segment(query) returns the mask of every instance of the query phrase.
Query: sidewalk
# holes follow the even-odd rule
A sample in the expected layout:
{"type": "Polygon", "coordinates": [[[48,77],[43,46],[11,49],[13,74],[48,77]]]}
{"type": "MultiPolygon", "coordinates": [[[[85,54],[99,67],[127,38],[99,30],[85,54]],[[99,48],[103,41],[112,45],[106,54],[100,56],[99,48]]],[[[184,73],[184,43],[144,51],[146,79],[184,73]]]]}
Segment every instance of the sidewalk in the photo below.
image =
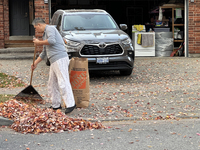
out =
{"type": "MultiPolygon", "coordinates": [[[[200,114],[199,96],[200,86],[200,75],[199,77],[200,64],[199,66],[200,58],[166,57],[137,57],[135,60],[135,67],[132,76],[120,76],[116,73],[103,73],[97,72],[90,75],[90,104],[88,108],[84,109],[77,108],[73,112],[69,114],[69,117],[81,118],[93,121],[112,121],[135,120],[167,119],[190,118],[199,118],[200,114]]],[[[33,60],[0,60],[0,72],[2,72],[19,77],[28,85],[29,83],[31,71],[30,70],[30,66],[33,60]]],[[[46,83],[47,85],[49,67],[45,65],[45,62],[41,62],[37,69],[34,72],[32,85],[33,85],[40,95],[44,96],[44,100],[48,100],[46,83]]],[[[0,94],[11,94],[16,95],[24,88],[0,89],[0,94]]],[[[45,105],[41,105],[42,108],[50,106],[50,103],[46,103],[45,105]]],[[[64,109],[62,109],[63,113],[64,109]]]]}

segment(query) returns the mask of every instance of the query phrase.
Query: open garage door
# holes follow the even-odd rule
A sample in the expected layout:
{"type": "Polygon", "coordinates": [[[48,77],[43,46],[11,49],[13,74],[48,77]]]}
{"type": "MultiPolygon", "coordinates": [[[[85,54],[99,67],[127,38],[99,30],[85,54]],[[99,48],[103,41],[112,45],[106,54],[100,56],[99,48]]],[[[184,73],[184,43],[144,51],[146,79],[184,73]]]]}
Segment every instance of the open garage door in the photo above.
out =
{"type": "Polygon", "coordinates": [[[159,6],[170,2],[170,0],[70,0],[66,1],[58,0],[51,0],[51,14],[53,14],[56,10],[61,9],[103,9],[110,13],[113,18],[115,19],[118,24],[123,23],[127,24],[128,25],[128,29],[127,31],[131,37],[132,25],[137,24],[145,24],[146,22],[150,22],[151,18],[151,14],[149,14],[149,11],[159,6]]]}
{"type": "MultiPolygon", "coordinates": [[[[170,51],[173,51],[184,45],[184,32],[178,32],[185,30],[184,19],[184,0],[66,0],[68,1],[60,0],[51,0],[51,14],[53,14],[56,10],[61,9],[103,9],[107,11],[114,19],[118,24],[127,24],[128,28],[126,31],[133,40],[133,35],[132,31],[133,25],[144,25],[146,26],[145,30],[147,31],[150,29],[148,25],[153,25],[152,29],[154,32],[154,28],[156,25],[156,31],[171,32],[171,34],[163,35],[161,36],[165,37],[166,36],[172,38],[172,43],[170,51]],[[162,21],[158,22],[159,14],[159,10],[160,6],[166,5],[170,7],[163,8],[163,17],[162,21]],[[182,18],[176,18],[175,16],[177,12],[181,13],[182,18]],[[177,35],[177,40],[174,35],[175,31],[177,35]],[[162,26],[158,27],[159,23],[163,24],[162,26]],[[174,5],[181,6],[176,8],[174,5]],[[160,29],[162,27],[165,29],[160,29]]],[[[178,55],[184,56],[186,51],[182,50],[178,55]]],[[[168,56],[171,52],[168,51],[166,56],[168,56]]],[[[155,48],[161,48],[155,45],[155,48]]],[[[161,54],[160,56],[165,56],[161,54]]],[[[155,41],[156,44],[156,38],[155,41]]]]}

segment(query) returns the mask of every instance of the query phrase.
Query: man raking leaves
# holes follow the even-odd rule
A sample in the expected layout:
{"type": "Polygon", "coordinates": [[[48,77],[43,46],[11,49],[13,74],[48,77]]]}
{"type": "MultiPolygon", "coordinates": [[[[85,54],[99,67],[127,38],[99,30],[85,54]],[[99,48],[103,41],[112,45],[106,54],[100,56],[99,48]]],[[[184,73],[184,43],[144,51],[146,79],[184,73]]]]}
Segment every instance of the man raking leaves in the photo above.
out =
{"type": "Polygon", "coordinates": [[[68,67],[69,63],[69,59],[64,44],[64,42],[60,34],[54,26],[47,25],[44,20],[40,18],[36,18],[32,23],[37,33],[43,33],[43,40],[33,39],[34,45],[37,46],[43,46],[43,50],[39,56],[30,67],[34,70],[36,68],[38,63],[40,62],[47,56],[50,62],[50,68],[48,86],[48,90],[52,103],[51,108],[55,109],[53,110],[62,109],[61,104],[61,97],[62,97],[67,107],[65,111],[65,114],[72,112],[76,106],[71,86],[69,79],[68,67]]]}

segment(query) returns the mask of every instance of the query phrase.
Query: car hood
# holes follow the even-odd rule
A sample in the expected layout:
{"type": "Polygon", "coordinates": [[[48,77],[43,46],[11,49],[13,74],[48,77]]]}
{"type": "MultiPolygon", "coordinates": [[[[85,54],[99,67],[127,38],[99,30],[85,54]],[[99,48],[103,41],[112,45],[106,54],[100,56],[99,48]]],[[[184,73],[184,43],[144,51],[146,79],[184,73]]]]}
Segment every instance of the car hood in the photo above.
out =
{"type": "Polygon", "coordinates": [[[110,43],[121,43],[119,42],[128,38],[128,35],[124,32],[121,30],[99,30],[101,31],[95,30],[79,31],[75,30],[77,31],[66,31],[62,33],[62,36],[67,39],[70,40],[77,41],[84,44],[88,43],[87,44],[103,42],[110,43]]]}

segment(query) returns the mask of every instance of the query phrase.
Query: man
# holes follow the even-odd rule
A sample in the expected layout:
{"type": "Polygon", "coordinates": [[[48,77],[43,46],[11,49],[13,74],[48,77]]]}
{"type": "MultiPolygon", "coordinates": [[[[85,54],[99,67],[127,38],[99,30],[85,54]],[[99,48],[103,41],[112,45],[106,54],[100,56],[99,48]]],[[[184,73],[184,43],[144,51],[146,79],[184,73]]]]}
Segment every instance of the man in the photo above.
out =
{"type": "Polygon", "coordinates": [[[34,45],[36,46],[43,45],[43,50],[39,56],[30,67],[34,70],[36,68],[38,63],[40,62],[47,56],[50,62],[50,68],[48,86],[48,90],[52,103],[52,105],[53,106],[49,107],[55,109],[53,110],[62,109],[61,104],[61,95],[67,107],[65,111],[66,114],[72,112],[76,106],[71,86],[69,79],[68,69],[69,61],[68,55],[65,48],[63,39],[57,30],[54,26],[47,25],[44,20],[40,18],[35,18],[32,23],[36,31],[36,32],[43,33],[43,40],[33,39],[34,45]]]}

